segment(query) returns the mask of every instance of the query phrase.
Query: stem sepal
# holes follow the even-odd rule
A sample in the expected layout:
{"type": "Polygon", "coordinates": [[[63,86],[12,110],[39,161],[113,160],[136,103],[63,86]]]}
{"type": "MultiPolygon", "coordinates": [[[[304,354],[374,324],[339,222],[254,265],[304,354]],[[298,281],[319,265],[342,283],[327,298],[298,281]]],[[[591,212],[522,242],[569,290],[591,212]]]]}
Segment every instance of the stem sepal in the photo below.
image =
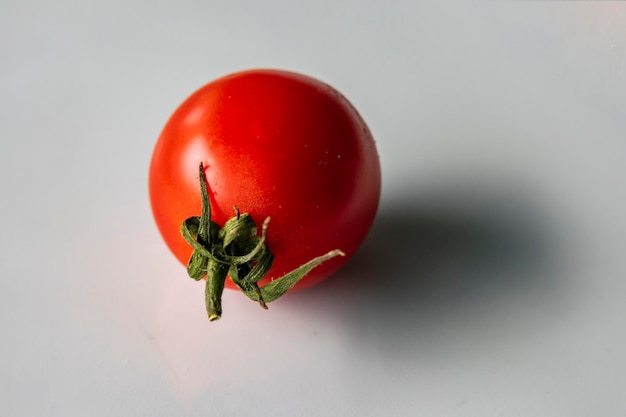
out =
{"type": "Polygon", "coordinates": [[[315,267],[337,256],[346,256],[341,250],[337,249],[312,259],[299,267],[261,287],[258,284],[271,268],[274,256],[265,243],[270,217],[266,218],[261,229],[261,235],[257,236],[257,225],[248,213],[241,214],[235,206],[235,216],[229,219],[222,227],[211,220],[211,210],[207,183],[203,163],[199,163],[199,174],[202,205],[201,216],[191,216],[181,224],[181,235],[194,249],[187,265],[188,275],[197,282],[206,276],[205,301],[209,321],[220,319],[222,313],[221,298],[226,280],[228,276],[248,298],[259,303],[262,308],[267,309],[267,303],[275,300],[283,295],[315,267]]]}

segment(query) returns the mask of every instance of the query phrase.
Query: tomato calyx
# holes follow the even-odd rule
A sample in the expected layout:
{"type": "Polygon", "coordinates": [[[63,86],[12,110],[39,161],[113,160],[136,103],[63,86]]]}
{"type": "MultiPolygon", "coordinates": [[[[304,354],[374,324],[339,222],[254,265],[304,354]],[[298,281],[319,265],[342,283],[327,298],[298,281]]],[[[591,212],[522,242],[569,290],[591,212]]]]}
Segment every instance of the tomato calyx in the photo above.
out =
{"type": "Polygon", "coordinates": [[[270,218],[266,218],[262,225],[260,237],[257,233],[256,223],[248,213],[241,214],[235,205],[235,215],[226,222],[223,227],[212,221],[208,187],[203,162],[198,165],[202,204],[201,215],[189,217],[181,224],[181,234],[194,250],[187,264],[188,275],[197,282],[206,276],[205,293],[205,302],[209,321],[214,321],[220,318],[222,314],[221,298],[227,276],[237,285],[248,298],[259,303],[262,308],[267,309],[267,303],[275,300],[283,295],[315,267],[336,256],[346,256],[341,250],[336,249],[313,259],[281,277],[261,287],[257,284],[271,268],[274,256],[265,243],[267,230],[270,218]]]}

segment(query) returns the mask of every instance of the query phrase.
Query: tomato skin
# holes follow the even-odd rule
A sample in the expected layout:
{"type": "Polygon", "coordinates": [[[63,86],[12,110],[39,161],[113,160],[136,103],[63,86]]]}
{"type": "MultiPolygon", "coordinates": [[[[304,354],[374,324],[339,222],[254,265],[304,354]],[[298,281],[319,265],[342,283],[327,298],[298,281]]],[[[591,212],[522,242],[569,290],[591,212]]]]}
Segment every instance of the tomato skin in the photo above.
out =
{"type": "MultiPolygon", "coordinates": [[[[213,222],[223,225],[234,213],[234,204],[242,213],[249,212],[259,227],[266,217],[271,216],[266,243],[275,256],[273,266],[260,285],[279,277],[313,258],[334,249],[341,249],[347,256],[333,258],[313,270],[293,288],[302,289],[324,280],[342,266],[358,248],[367,234],[375,217],[380,196],[381,178],[379,158],[372,135],[358,112],[341,94],[325,83],[304,75],[280,70],[258,69],[231,74],[213,81],[198,90],[182,103],[167,122],[156,144],[149,172],[149,194],[155,221],[168,247],[184,265],[188,262],[192,249],[180,235],[180,226],[189,216],[200,215],[201,203],[197,166],[203,161],[208,182],[213,222]]],[[[226,280],[227,287],[236,288],[231,281],[226,280]]]]}

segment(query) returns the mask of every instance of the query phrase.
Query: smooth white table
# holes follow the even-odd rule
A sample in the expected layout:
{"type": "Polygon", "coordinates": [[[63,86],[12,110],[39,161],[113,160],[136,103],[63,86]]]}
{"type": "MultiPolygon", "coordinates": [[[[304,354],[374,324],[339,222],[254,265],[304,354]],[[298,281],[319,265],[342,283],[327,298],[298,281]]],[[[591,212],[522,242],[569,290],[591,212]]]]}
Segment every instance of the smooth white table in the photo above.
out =
{"type": "Polygon", "coordinates": [[[5,416],[457,416],[617,416],[626,414],[626,254],[626,3],[461,2],[453,3],[331,1],[311,2],[270,1],[82,2],[13,1],[0,7],[0,176],[2,195],[0,230],[0,415],[5,416]],[[376,136],[385,177],[379,217],[365,245],[340,274],[310,291],[287,295],[264,312],[235,292],[225,294],[225,318],[209,325],[204,315],[202,285],[192,281],[164,245],[152,221],[147,195],[147,171],[153,145],[168,116],[187,95],[215,77],[250,67],[275,67],[303,72],[329,82],[345,94],[361,112],[376,136]]]}

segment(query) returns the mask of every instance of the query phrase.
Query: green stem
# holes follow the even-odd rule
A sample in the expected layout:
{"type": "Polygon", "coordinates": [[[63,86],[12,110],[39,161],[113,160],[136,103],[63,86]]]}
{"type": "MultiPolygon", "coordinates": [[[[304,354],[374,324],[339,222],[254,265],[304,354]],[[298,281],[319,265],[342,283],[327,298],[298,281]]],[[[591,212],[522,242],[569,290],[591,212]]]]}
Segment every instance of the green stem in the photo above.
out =
{"type": "Polygon", "coordinates": [[[201,193],[201,217],[193,216],[185,220],[181,226],[181,235],[194,249],[187,266],[189,276],[196,280],[202,279],[206,273],[205,298],[206,308],[209,320],[214,321],[220,318],[222,313],[221,299],[225,285],[225,281],[230,271],[230,278],[249,298],[260,303],[261,307],[267,309],[266,302],[274,301],[290,289],[312,269],[336,256],[344,256],[343,252],[337,249],[315,258],[262,287],[258,285],[271,267],[274,257],[272,253],[265,243],[269,217],[263,223],[260,236],[257,235],[257,226],[248,213],[241,214],[235,205],[235,216],[226,222],[223,227],[211,222],[211,211],[208,186],[203,164],[201,162],[198,170],[201,193]]]}
{"type": "Polygon", "coordinates": [[[207,269],[207,277],[205,289],[205,299],[207,312],[209,321],[214,321],[220,318],[222,313],[221,299],[224,288],[226,278],[229,270],[229,266],[210,258],[209,257],[207,269]]]}
{"type": "Polygon", "coordinates": [[[208,193],[208,188],[203,164],[202,161],[199,165],[199,176],[201,187],[201,194],[202,204],[201,209],[202,211],[199,224],[197,240],[201,245],[207,246],[210,251],[211,239],[211,210],[208,193]]]}

